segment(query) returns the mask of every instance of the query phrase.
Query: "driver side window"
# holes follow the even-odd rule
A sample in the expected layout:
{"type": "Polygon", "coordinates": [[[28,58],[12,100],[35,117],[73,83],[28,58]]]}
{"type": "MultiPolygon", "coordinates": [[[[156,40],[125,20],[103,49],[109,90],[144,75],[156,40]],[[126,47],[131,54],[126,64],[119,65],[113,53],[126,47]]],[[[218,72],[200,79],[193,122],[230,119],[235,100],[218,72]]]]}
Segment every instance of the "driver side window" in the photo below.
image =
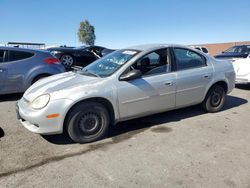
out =
{"type": "Polygon", "coordinates": [[[138,60],[135,64],[131,66],[131,69],[137,69],[141,71],[143,76],[153,75],[158,74],[167,73],[165,72],[170,72],[170,68],[169,57],[168,49],[160,49],[162,50],[157,50],[150,53],[144,56],[138,60]]]}

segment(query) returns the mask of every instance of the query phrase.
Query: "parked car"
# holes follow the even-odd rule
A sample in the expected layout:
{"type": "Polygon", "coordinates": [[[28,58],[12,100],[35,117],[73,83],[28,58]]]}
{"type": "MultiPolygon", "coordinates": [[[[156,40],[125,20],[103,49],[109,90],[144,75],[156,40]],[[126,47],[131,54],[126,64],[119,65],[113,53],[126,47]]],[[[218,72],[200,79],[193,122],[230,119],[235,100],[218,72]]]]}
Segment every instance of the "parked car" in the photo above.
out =
{"type": "Polygon", "coordinates": [[[126,49],[118,50],[94,62],[78,72],[70,72],[61,74],[44,79],[31,86],[25,93],[22,99],[17,102],[17,115],[24,127],[35,133],[42,134],[57,134],[66,131],[75,142],[85,143],[95,141],[105,136],[110,126],[119,122],[152,114],[198,104],[202,104],[203,108],[208,112],[217,112],[223,107],[225,100],[225,95],[231,92],[234,87],[235,79],[235,73],[232,64],[227,61],[221,61],[219,62],[212,57],[187,47],[178,45],[157,45],[146,45],[130,47],[126,49]]]}
{"type": "Polygon", "coordinates": [[[19,93],[23,92],[32,84],[42,78],[52,75],[64,72],[65,70],[58,59],[54,57],[48,52],[36,50],[18,48],[10,47],[0,47],[0,94],[19,93]]]}
{"type": "Polygon", "coordinates": [[[80,46],[82,47],[72,48],[65,47],[51,48],[46,49],[49,51],[61,61],[63,65],[67,68],[69,68],[73,66],[80,66],[84,67],[96,60],[102,57],[102,52],[105,48],[104,47],[96,46],[80,46]]]}
{"type": "Polygon", "coordinates": [[[235,79],[236,84],[249,84],[250,82],[250,53],[247,58],[240,59],[233,61],[233,65],[235,70],[236,76],[236,81],[235,79]]]}
{"type": "Polygon", "coordinates": [[[248,57],[248,56],[250,52],[250,45],[240,45],[238,46],[234,46],[224,51],[220,54],[215,56],[215,58],[226,59],[235,59],[244,58],[248,57]]]}
{"type": "Polygon", "coordinates": [[[190,46],[193,48],[203,52],[204,53],[209,54],[209,52],[207,48],[203,46],[190,46]]]}

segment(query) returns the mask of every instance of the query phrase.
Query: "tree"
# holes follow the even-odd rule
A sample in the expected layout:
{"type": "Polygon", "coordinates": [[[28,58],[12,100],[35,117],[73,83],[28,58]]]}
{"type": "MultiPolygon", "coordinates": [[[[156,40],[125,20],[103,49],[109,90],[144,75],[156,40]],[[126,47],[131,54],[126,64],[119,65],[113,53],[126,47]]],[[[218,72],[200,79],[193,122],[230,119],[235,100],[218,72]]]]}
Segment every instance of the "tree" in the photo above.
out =
{"type": "Polygon", "coordinates": [[[80,26],[78,32],[78,37],[79,41],[87,45],[94,45],[95,43],[96,36],[95,35],[95,30],[94,26],[91,25],[88,20],[83,20],[85,21],[80,22],[80,26]]]}

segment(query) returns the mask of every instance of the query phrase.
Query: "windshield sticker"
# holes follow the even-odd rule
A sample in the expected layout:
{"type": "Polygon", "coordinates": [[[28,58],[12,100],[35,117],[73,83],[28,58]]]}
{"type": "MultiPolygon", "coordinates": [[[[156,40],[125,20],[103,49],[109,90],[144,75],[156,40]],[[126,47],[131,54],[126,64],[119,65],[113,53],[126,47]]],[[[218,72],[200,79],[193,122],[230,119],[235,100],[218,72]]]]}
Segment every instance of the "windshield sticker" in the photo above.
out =
{"type": "Polygon", "coordinates": [[[128,55],[133,55],[137,53],[136,51],[127,50],[121,53],[128,55]]]}

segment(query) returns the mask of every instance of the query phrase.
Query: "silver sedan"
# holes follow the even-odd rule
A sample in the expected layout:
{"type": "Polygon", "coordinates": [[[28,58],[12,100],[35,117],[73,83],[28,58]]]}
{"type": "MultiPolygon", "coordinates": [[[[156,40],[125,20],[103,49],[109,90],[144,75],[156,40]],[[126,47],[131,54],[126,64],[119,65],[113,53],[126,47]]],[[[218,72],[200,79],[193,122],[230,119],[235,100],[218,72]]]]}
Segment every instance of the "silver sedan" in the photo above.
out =
{"type": "Polygon", "coordinates": [[[104,137],[107,133],[110,126],[122,121],[166,111],[198,104],[202,104],[202,107],[208,112],[217,112],[223,107],[225,100],[225,95],[233,90],[235,83],[235,73],[232,64],[226,61],[218,61],[211,57],[199,51],[184,46],[176,45],[148,45],[136,46],[116,51],[98,60],[77,72],[70,72],[57,75],[39,81],[30,87],[25,93],[22,99],[17,102],[17,114],[23,126],[32,132],[40,134],[58,134],[66,131],[75,142],[83,143],[95,141],[104,137]]]}

